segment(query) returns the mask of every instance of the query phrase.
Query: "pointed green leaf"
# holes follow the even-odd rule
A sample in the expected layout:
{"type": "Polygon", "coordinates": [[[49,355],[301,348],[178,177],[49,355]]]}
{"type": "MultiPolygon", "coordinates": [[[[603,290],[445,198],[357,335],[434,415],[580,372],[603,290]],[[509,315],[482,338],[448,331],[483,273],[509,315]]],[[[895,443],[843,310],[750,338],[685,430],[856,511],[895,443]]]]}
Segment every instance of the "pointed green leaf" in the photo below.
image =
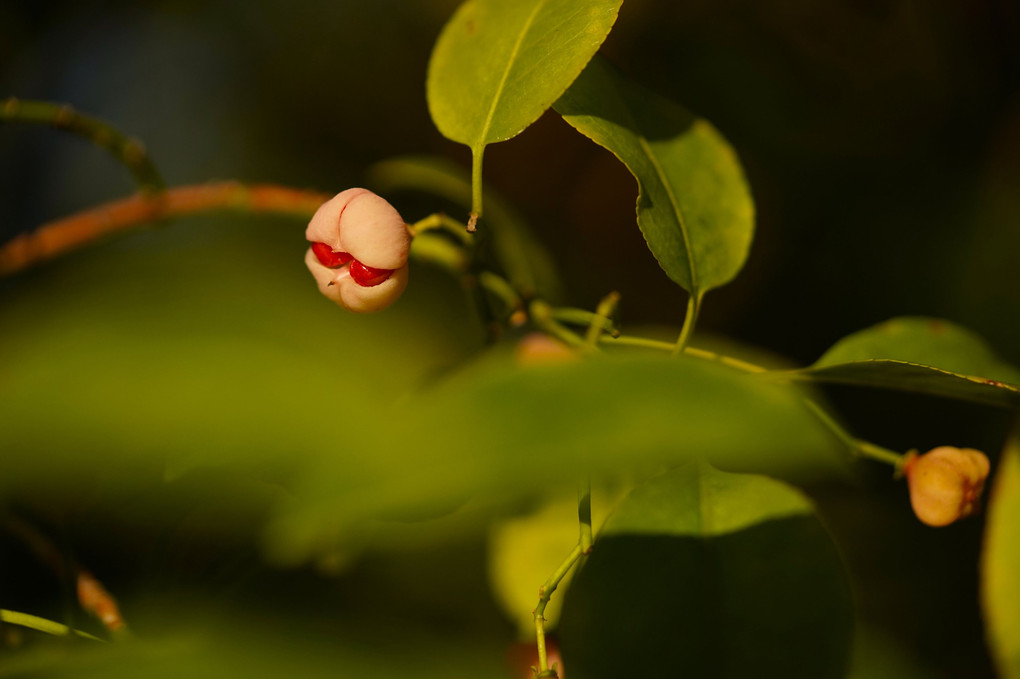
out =
{"type": "Polygon", "coordinates": [[[1009,440],[996,472],[988,505],[988,517],[982,561],[982,604],[992,650],[1001,677],[1008,679],[1020,679],[1020,429],[1015,429],[1009,440]]]}
{"type": "Polygon", "coordinates": [[[468,145],[477,155],[486,144],[512,138],[540,117],[569,86],[605,39],[615,22],[622,0],[469,0],[462,4],[444,28],[432,52],[426,86],[430,113],[441,133],[449,139],[468,145]]]}
{"type": "Polygon", "coordinates": [[[815,679],[844,677],[849,659],[853,614],[848,579],[836,549],[807,499],[793,488],[762,476],[725,473],[698,463],[686,465],[635,489],[610,516],[596,540],[594,550],[565,596],[560,633],[566,671],[593,679],[627,676],[682,676],[722,678],[771,677],[815,679]]]}
{"type": "Polygon", "coordinates": [[[809,368],[780,374],[778,377],[906,390],[1009,408],[1020,407],[1020,372],[999,358],[978,335],[960,326],[944,320],[922,317],[900,317],[855,333],[838,342],[809,368]]]}
{"type": "Polygon", "coordinates": [[[554,106],[568,123],[619,158],[638,181],[637,220],[649,247],[667,275],[698,299],[707,290],[726,284],[739,272],[747,257],[753,233],[754,219],[753,202],[736,154],[719,132],[703,119],[697,118],[681,107],[623,79],[604,62],[596,58],[554,106]]]}

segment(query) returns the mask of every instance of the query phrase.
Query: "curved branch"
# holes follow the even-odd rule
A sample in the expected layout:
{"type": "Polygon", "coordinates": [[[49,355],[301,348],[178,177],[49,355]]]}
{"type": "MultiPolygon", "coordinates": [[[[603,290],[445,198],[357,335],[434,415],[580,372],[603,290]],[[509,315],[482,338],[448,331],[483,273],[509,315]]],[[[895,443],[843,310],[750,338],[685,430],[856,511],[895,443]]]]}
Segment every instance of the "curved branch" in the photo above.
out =
{"type": "Polygon", "coordinates": [[[252,213],[290,214],[308,219],[330,196],[322,193],[274,185],[246,185],[235,182],[219,182],[200,185],[176,187],[157,194],[138,194],[47,223],[32,232],[22,234],[0,247],[0,276],[11,275],[38,263],[77,249],[103,236],[162,219],[221,210],[229,210],[252,213]]]}
{"type": "Polygon", "coordinates": [[[108,123],[78,113],[70,106],[41,101],[24,101],[12,97],[0,102],[0,123],[9,122],[51,126],[84,137],[109,153],[132,173],[143,192],[157,192],[165,189],[165,183],[141,142],[122,133],[108,123]]]}

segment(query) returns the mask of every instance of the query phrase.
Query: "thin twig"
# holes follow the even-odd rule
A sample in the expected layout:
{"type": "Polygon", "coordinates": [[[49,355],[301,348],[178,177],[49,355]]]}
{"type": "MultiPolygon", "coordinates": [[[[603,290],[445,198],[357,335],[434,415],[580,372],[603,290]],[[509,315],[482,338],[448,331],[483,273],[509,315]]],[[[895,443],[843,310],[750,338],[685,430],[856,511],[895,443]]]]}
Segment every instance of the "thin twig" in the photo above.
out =
{"type": "Polygon", "coordinates": [[[12,97],[0,102],[0,123],[22,123],[48,126],[82,136],[109,153],[132,173],[143,192],[152,193],[164,190],[165,183],[141,142],[124,134],[108,123],[79,113],[69,106],[49,102],[21,100],[12,97]]]}
{"type": "Polygon", "coordinates": [[[158,194],[138,194],[47,223],[35,230],[21,235],[0,247],[0,276],[10,275],[88,244],[103,236],[162,219],[220,210],[230,210],[254,213],[280,213],[310,218],[322,203],[330,197],[326,194],[274,185],[246,185],[235,182],[220,182],[207,184],[177,187],[158,194]]]}
{"type": "Polygon", "coordinates": [[[554,678],[558,676],[555,669],[549,667],[546,646],[545,618],[544,613],[553,593],[575,564],[582,555],[582,548],[580,541],[556,570],[539,589],[539,601],[534,611],[534,616],[539,662],[538,671],[535,676],[542,679],[549,678],[554,678]]]}

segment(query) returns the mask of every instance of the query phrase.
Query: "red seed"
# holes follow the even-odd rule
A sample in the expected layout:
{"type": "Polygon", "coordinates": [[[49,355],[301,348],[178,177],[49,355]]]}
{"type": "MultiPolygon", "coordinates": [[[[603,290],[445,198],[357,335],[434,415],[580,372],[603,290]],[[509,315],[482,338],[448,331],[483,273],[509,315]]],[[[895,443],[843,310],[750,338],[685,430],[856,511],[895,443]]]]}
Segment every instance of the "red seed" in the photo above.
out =
{"type": "Polygon", "coordinates": [[[369,267],[356,260],[351,261],[349,269],[351,277],[357,284],[363,287],[372,287],[380,284],[387,280],[393,272],[393,270],[369,267]]]}
{"type": "Polygon", "coordinates": [[[348,253],[334,251],[328,244],[319,242],[314,242],[311,247],[313,252],[321,264],[329,268],[338,268],[351,261],[354,258],[348,253]]]}

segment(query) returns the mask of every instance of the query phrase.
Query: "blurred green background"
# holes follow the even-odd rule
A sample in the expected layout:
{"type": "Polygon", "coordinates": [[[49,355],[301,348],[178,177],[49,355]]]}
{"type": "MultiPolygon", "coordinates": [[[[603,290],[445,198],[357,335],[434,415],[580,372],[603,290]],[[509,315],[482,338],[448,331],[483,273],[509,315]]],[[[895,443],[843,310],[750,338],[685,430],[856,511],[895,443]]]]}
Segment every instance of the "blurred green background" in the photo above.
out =
{"type": "MultiPolygon", "coordinates": [[[[919,0],[627,2],[603,50],[627,75],[711,120],[734,144],[745,166],[758,209],[758,227],[748,266],[735,282],[707,296],[700,327],[809,363],[843,335],[894,316],[920,314],[949,318],[982,333],[1007,360],[1020,361],[1020,191],[1020,6],[1007,0],[933,4],[919,0]]],[[[390,0],[149,2],[68,2],[0,3],[0,95],[67,102],[142,139],[171,185],[222,179],[278,183],[332,192],[361,183],[370,164],[403,154],[440,154],[468,167],[468,151],[442,139],[427,117],[424,79],[429,49],[457,2],[390,0]]],[[[258,282],[263,277],[315,293],[300,261],[303,225],[289,220],[234,217],[197,220],[130,236],[0,283],[5,355],[0,380],[37,378],[14,369],[21,354],[64,356],[79,349],[96,374],[42,375],[38,394],[62,393],[55,407],[102,394],[103,361],[119,362],[123,346],[143,347],[119,369],[128,386],[152,362],[208,355],[206,342],[233,359],[205,384],[186,383],[180,390],[212,388],[208,408],[258,382],[270,400],[263,411],[235,413],[238,423],[271,410],[273,390],[245,373],[246,355],[226,348],[247,337],[253,360],[280,359],[269,367],[336,409],[333,384],[315,383],[314,359],[351,374],[350,383],[395,394],[452,369],[480,340],[458,290],[441,276],[417,269],[410,293],[389,315],[354,322],[314,297],[297,300],[258,282]],[[104,331],[118,338],[106,356],[100,350],[104,331]],[[314,338],[303,337],[299,325],[314,317],[314,338]],[[412,351],[400,342],[418,336],[412,351]]],[[[130,612],[144,619],[144,598],[181,590],[260,605],[267,616],[305,616],[317,634],[334,632],[330,609],[377,615],[378,631],[362,644],[396,637],[392,621],[480,641],[478,667],[485,667],[514,633],[493,602],[484,579],[484,536],[476,529],[412,551],[414,557],[371,556],[326,588],[315,570],[247,572],[256,550],[251,531],[274,500],[266,489],[244,487],[223,506],[244,507],[228,517],[210,497],[234,480],[191,478],[154,498],[163,470],[145,467],[135,503],[105,492],[102,477],[78,490],[21,487],[15,501],[125,594],[130,612]],[[203,506],[227,528],[188,528],[176,513],[202,512],[203,506]]],[[[685,299],[652,260],[633,221],[635,182],[618,162],[549,113],[521,137],[486,151],[486,180],[525,215],[560,265],[570,304],[589,307],[610,289],[621,291],[624,326],[679,324],[685,299]]],[[[852,574],[866,586],[857,603],[884,643],[903,644],[939,677],[989,676],[975,594],[981,519],[939,532],[923,529],[905,510],[903,489],[878,471],[857,486],[818,493],[831,528],[846,539],[852,574]]],[[[86,143],[46,129],[4,126],[0,130],[0,233],[3,240],[45,221],[132,191],[127,171],[86,143]]],[[[859,434],[898,449],[953,444],[996,450],[1005,427],[1004,414],[935,400],[844,389],[829,394],[859,434]]],[[[52,582],[15,543],[5,541],[4,605],[62,618],[52,582]]],[[[434,210],[426,200],[406,196],[395,202],[408,221],[434,210]]],[[[228,430],[217,449],[244,450],[228,430]]],[[[253,476],[288,474],[254,464],[253,476]]],[[[39,454],[7,448],[5,456],[39,454]]]]}

